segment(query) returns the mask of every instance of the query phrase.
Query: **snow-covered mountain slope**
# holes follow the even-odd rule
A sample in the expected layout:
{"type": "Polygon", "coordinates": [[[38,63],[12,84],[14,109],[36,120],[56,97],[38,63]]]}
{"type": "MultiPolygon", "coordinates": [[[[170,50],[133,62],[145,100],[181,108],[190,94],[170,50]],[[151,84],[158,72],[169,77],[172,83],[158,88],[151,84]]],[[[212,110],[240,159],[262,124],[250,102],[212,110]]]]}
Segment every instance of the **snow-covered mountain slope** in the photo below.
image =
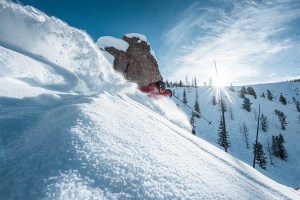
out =
{"type": "Polygon", "coordinates": [[[300,199],[299,192],[269,179],[246,164],[199,138],[188,133],[189,126],[187,117],[178,109],[173,101],[167,98],[152,99],[136,91],[136,85],[126,83],[111,67],[85,33],[77,30],[54,18],[50,18],[31,7],[24,7],[1,0],[0,5],[0,47],[0,66],[1,72],[0,85],[0,199],[175,199],[300,199]],[[53,46],[49,45],[39,36],[54,37],[53,46]],[[18,27],[22,28],[21,39],[13,37],[18,27]],[[72,48],[64,48],[61,42],[65,39],[72,48]],[[54,51],[54,47],[64,51],[60,54],[54,51]],[[4,23],[8,24],[7,31],[2,28],[4,23]]]}
{"type": "MultiPolygon", "coordinates": [[[[300,115],[293,100],[300,101],[299,92],[300,86],[300,82],[284,82],[282,83],[277,83],[256,85],[250,86],[256,91],[257,99],[250,95],[245,96],[251,100],[251,112],[242,109],[243,99],[239,97],[239,92],[242,87],[234,87],[235,92],[229,91],[227,87],[222,94],[227,107],[227,112],[225,113],[226,121],[226,126],[231,144],[229,149],[229,153],[252,166],[253,160],[253,151],[252,147],[256,137],[258,108],[260,103],[261,113],[268,118],[269,129],[264,133],[260,127],[258,140],[262,145],[268,161],[267,170],[263,170],[257,164],[256,169],[271,178],[281,183],[297,189],[300,185],[300,156],[300,149],[299,145],[300,137],[300,115]],[[272,137],[277,135],[282,134],[285,140],[285,145],[288,155],[287,162],[272,156],[273,165],[271,165],[271,161],[268,149],[268,142],[271,147],[272,141],[272,137]],[[278,117],[275,113],[275,109],[282,111],[286,116],[287,125],[286,130],[282,130],[280,124],[278,117]],[[249,150],[246,146],[245,137],[240,130],[240,126],[243,126],[244,122],[249,130],[249,150]],[[273,101],[267,100],[267,90],[270,90],[274,97],[273,101]],[[287,99],[287,105],[283,105],[279,100],[281,94],[287,99]],[[265,98],[261,97],[262,93],[265,93],[265,98]]],[[[209,142],[222,149],[218,144],[218,133],[220,122],[220,117],[221,113],[220,106],[212,104],[212,97],[217,94],[214,89],[209,87],[199,87],[197,90],[201,113],[206,119],[211,120],[213,125],[209,125],[204,119],[196,119],[196,130],[197,136],[209,142]]],[[[182,101],[183,95],[185,89],[189,107],[194,107],[196,96],[196,88],[171,88],[182,101]]],[[[191,110],[175,98],[174,99],[177,103],[186,114],[191,116],[191,110]]]]}

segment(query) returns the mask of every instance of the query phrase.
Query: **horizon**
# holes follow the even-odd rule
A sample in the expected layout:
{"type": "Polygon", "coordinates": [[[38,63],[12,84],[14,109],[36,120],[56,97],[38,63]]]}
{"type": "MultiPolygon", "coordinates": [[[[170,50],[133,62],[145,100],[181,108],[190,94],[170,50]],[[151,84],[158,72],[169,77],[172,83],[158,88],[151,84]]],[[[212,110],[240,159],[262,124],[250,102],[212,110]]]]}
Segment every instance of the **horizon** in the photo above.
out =
{"type": "Polygon", "coordinates": [[[30,5],[40,10],[48,15],[57,17],[74,27],[84,30],[96,41],[99,37],[108,36],[119,38],[128,33],[139,33],[145,35],[152,49],[155,53],[161,73],[165,80],[184,81],[186,76],[195,77],[201,82],[208,81],[210,77],[216,79],[214,64],[214,60],[216,60],[220,76],[219,80],[224,85],[244,85],[279,82],[300,78],[300,58],[296,55],[300,54],[300,2],[296,0],[276,1],[268,1],[260,2],[256,1],[246,2],[215,0],[200,2],[196,0],[171,0],[99,0],[77,1],[64,0],[60,1],[56,0],[49,1],[45,0],[15,0],[24,5],[30,5]]]}

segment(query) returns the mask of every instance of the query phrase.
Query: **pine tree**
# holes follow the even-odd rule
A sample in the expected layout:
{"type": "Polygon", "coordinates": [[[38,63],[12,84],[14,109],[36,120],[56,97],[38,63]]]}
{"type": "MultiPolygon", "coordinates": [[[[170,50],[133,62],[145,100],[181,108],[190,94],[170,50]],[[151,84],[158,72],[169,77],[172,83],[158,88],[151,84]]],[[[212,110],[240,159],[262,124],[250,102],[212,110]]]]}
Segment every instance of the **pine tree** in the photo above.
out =
{"type": "Polygon", "coordinates": [[[190,119],[190,124],[192,128],[192,132],[190,132],[194,135],[196,135],[195,127],[196,129],[194,115],[195,115],[193,111],[191,118],[190,119]]]}
{"type": "Polygon", "coordinates": [[[269,141],[267,139],[268,150],[271,163],[272,166],[273,164],[272,158],[271,149],[269,143],[269,141]]]}
{"type": "Polygon", "coordinates": [[[245,142],[246,144],[246,148],[249,149],[250,148],[249,145],[249,131],[248,127],[245,122],[244,122],[242,126],[240,126],[240,133],[244,135],[245,142]]]}
{"type": "Polygon", "coordinates": [[[231,120],[234,120],[234,114],[231,106],[230,105],[229,110],[231,120]]]}
{"type": "Polygon", "coordinates": [[[226,112],[227,110],[227,106],[224,100],[222,98],[220,102],[220,107],[222,112],[226,112]]]}
{"type": "Polygon", "coordinates": [[[286,122],[286,118],[287,116],[281,111],[275,109],[275,114],[277,115],[280,122],[280,123],[282,130],[286,130],[286,127],[288,123],[286,122]]]}
{"type": "Polygon", "coordinates": [[[286,160],[288,156],[287,152],[284,146],[285,141],[282,135],[283,134],[279,134],[279,136],[272,136],[272,151],[274,156],[277,157],[278,157],[283,160],[286,160]]]}
{"type": "Polygon", "coordinates": [[[254,96],[255,100],[257,98],[255,90],[251,87],[247,87],[247,91],[246,89],[247,93],[248,94],[254,96]]]}
{"type": "Polygon", "coordinates": [[[256,152],[255,159],[257,164],[259,164],[259,165],[262,169],[266,169],[267,159],[263,150],[263,147],[261,143],[257,142],[257,145],[253,144],[253,152],[256,152]],[[255,149],[256,147],[256,151],[255,149]]]}
{"type": "Polygon", "coordinates": [[[272,101],[274,97],[273,96],[273,95],[270,90],[267,90],[267,98],[272,101]]]}
{"type": "Polygon", "coordinates": [[[209,87],[213,87],[213,80],[211,76],[209,79],[209,87]]]}
{"type": "Polygon", "coordinates": [[[252,104],[248,98],[246,97],[245,97],[242,105],[243,109],[244,109],[249,112],[251,111],[251,104],[252,104]]]}
{"type": "Polygon", "coordinates": [[[194,112],[194,116],[198,118],[202,117],[201,116],[200,105],[199,107],[198,99],[196,98],[194,106],[194,110],[197,112],[194,112]]]}
{"type": "Polygon", "coordinates": [[[220,121],[218,136],[218,142],[219,146],[223,147],[226,153],[227,151],[227,150],[230,146],[230,141],[228,139],[228,134],[226,130],[225,129],[224,124],[222,118],[223,117],[220,117],[220,121]]]}
{"type": "Polygon", "coordinates": [[[197,81],[195,76],[194,78],[194,87],[197,88],[198,86],[197,81]]]}
{"type": "Polygon", "coordinates": [[[300,105],[299,101],[297,101],[295,102],[297,111],[300,112],[300,105]]]}
{"type": "Polygon", "coordinates": [[[186,82],[185,86],[188,87],[190,87],[188,79],[188,76],[186,74],[186,82]]]}
{"type": "Polygon", "coordinates": [[[165,83],[166,87],[168,87],[168,89],[171,85],[168,81],[167,79],[165,83]]]}
{"type": "Polygon", "coordinates": [[[261,122],[260,120],[261,127],[264,132],[268,132],[267,131],[269,127],[267,119],[267,117],[262,114],[261,117],[261,122]]]}
{"type": "Polygon", "coordinates": [[[183,95],[183,103],[186,104],[188,103],[186,96],[186,92],[184,88],[183,95]]]}
{"type": "Polygon", "coordinates": [[[217,105],[217,101],[216,96],[212,96],[212,103],[213,105],[217,105]]]}
{"type": "Polygon", "coordinates": [[[278,149],[277,144],[278,136],[274,136],[273,134],[272,139],[272,152],[275,157],[279,157],[278,149]]]}
{"type": "Polygon", "coordinates": [[[180,81],[178,85],[178,87],[183,87],[183,84],[181,80],[180,81]]]}
{"type": "Polygon", "coordinates": [[[235,90],[233,86],[232,87],[232,82],[231,85],[229,88],[229,89],[231,92],[235,92],[235,90]]]}
{"type": "Polygon", "coordinates": [[[278,139],[278,143],[280,144],[278,150],[279,156],[282,160],[286,160],[288,156],[287,152],[284,146],[285,141],[282,134],[279,134],[278,139]]]}
{"type": "Polygon", "coordinates": [[[245,98],[245,94],[247,94],[245,87],[243,86],[240,91],[239,93],[239,97],[244,98],[245,98]]]}
{"type": "Polygon", "coordinates": [[[287,103],[286,99],[281,93],[279,100],[283,105],[286,105],[287,103]]]}
{"type": "Polygon", "coordinates": [[[264,98],[265,98],[265,95],[262,91],[261,97],[264,98]]]}

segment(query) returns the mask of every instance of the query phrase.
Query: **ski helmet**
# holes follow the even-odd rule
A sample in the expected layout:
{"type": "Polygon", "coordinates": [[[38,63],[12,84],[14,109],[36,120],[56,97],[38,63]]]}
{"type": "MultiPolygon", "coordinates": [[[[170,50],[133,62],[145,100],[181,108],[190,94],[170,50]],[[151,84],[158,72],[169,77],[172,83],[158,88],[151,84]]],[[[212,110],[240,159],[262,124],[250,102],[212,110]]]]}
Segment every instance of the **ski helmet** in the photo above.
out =
{"type": "Polygon", "coordinates": [[[161,89],[164,90],[165,88],[165,83],[162,81],[157,81],[156,84],[160,90],[161,89]]]}

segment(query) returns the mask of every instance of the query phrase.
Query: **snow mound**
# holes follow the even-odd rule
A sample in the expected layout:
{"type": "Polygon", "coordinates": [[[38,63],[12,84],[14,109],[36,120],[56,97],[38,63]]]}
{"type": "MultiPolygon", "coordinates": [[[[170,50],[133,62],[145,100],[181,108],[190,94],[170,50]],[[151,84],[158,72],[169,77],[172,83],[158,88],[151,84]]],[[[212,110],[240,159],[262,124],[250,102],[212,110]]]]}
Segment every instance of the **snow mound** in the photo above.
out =
{"type": "Polygon", "coordinates": [[[1,68],[3,66],[5,73],[9,73],[16,77],[25,76],[30,78],[24,81],[43,87],[47,84],[51,89],[60,90],[75,90],[81,92],[93,92],[109,88],[107,84],[118,84],[126,82],[122,76],[115,72],[110,64],[88,35],[83,31],[71,27],[57,18],[49,17],[40,11],[30,6],[23,6],[5,1],[0,1],[0,46],[2,46],[0,50],[1,54],[23,54],[16,57],[28,57],[20,59],[16,62],[8,59],[0,61],[1,68]],[[19,60],[25,60],[32,59],[33,61],[25,62],[34,64],[31,66],[23,66],[19,60]],[[23,69],[30,75],[22,74],[23,69]]]}
{"type": "Polygon", "coordinates": [[[98,39],[96,45],[97,43],[98,47],[104,50],[106,46],[107,47],[113,47],[117,49],[118,50],[126,52],[129,46],[129,44],[125,41],[121,39],[116,38],[109,36],[103,36],[98,39]]]}

